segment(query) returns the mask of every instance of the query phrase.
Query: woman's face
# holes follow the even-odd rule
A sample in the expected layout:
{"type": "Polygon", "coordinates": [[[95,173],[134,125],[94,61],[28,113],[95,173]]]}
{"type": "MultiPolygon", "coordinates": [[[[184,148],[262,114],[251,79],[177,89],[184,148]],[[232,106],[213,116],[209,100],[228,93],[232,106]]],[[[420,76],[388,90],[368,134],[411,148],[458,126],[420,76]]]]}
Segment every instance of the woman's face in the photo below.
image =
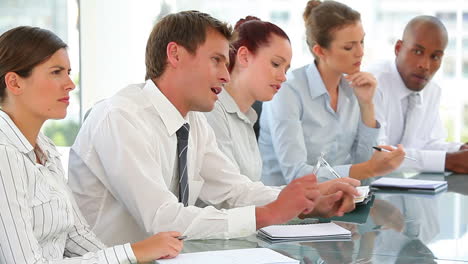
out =
{"type": "Polygon", "coordinates": [[[20,104],[23,109],[40,120],[55,119],[61,119],[65,117],[67,112],[67,108],[69,104],[69,94],[75,87],[75,86],[69,75],[70,70],[70,63],[66,49],[59,49],[46,61],[34,67],[30,76],[26,78],[19,77],[18,84],[20,88],[20,93],[15,96],[16,103],[20,104]]]}
{"type": "Polygon", "coordinates": [[[255,100],[262,101],[270,101],[280,88],[282,83],[286,80],[286,73],[290,66],[292,55],[292,51],[290,43],[287,39],[280,37],[275,34],[272,34],[268,44],[258,48],[256,54],[250,54],[248,68],[246,72],[247,76],[252,88],[251,90],[252,96],[255,100]]]}
{"type": "Polygon", "coordinates": [[[355,73],[360,71],[361,62],[364,54],[364,38],[365,34],[360,21],[353,24],[348,25],[333,32],[333,39],[328,48],[322,48],[323,53],[320,57],[320,63],[325,63],[326,66],[334,71],[341,73],[350,74],[355,73]]]}

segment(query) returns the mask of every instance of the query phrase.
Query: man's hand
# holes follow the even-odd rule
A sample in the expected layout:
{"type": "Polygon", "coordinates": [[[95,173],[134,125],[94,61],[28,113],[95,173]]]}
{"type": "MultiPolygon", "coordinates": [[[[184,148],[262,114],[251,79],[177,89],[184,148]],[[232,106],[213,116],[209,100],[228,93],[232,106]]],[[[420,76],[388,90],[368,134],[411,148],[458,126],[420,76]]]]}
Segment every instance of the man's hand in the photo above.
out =
{"type": "Polygon", "coordinates": [[[468,150],[468,143],[466,143],[462,145],[461,146],[459,150],[468,150]]]}
{"type": "Polygon", "coordinates": [[[316,203],[320,196],[320,192],[317,185],[316,175],[311,174],[294,180],[283,189],[276,200],[262,207],[256,207],[256,217],[257,229],[270,225],[283,223],[301,214],[308,214],[315,208],[316,203]]]}
{"type": "Polygon", "coordinates": [[[468,149],[463,149],[465,150],[455,151],[457,152],[446,153],[445,166],[446,169],[455,172],[455,173],[466,174],[468,173],[468,149]]]}
{"type": "MultiPolygon", "coordinates": [[[[324,182],[319,184],[319,188],[321,195],[316,204],[316,206],[312,212],[308,216],[330,217],[335,216],[341,216],[345,213],[354,210],[355,206],[354,197],[360,195],[355,187],[359,186],[360,182],[357,180],[349,178],[341,178],[324,182]]],[[[304,215],[300,217],[306,217],[304,215]]]]}
{"type": "Polygon", "coordinates": [[[348,191],[354,194],[354,195],[358,195],[356,189],[351,187],[356,187],[360,186],[360,181],[355,179],[344,177],[346,178],[341,178],[329,180],[318,184],[318,187],[322,195],[326,195],[334,193],[337,188],[338,185],[343,186],[344,190],[348,191]]]}

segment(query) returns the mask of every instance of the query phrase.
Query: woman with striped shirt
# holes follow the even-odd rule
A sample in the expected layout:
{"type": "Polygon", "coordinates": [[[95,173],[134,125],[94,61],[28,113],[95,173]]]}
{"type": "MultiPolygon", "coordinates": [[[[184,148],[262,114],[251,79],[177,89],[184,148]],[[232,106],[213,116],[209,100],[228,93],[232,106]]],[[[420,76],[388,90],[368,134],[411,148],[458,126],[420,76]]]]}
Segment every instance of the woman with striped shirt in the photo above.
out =
{"type": "Polygon", "coordinates": [[[65,117],[69,101],[69,93],[76,87],[69,76],[70,65],[65,43],[50,31],[31,27],[18,27],[8,31],[0,36],[0,263],[133,263],[150,261],[161,258],[173,258],[180,252],[183,243],[176,237],[182,235],[177,232],[166,232],[157,234],[145,240],[132,244],[119,245],[108,248],[98,240],[90,230],[79,210],[66,184],[58,152],[52,142],[39,131],[46,119],[60,119],[65,117]]]}

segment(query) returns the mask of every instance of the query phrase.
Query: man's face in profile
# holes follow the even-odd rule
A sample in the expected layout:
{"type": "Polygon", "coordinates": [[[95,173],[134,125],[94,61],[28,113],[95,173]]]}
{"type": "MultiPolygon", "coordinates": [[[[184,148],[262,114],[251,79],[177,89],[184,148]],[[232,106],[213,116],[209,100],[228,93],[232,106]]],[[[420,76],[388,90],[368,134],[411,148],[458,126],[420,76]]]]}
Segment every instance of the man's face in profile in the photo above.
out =
{"type": "Polygon", "coordinates": [[[205,42],[198,47],[195,54],[186,53],[183,57],[183,62],[180,66],[184,77],[188,82],[185,88],[185,97],[189,106],[189,111],[194,111],[209,112],[214,108],[214,104],[218,98],[218,94],[223,90],[223,84],[229,82],[230,78],[227,66],[229,62],[229,41],[221,34],[213,30],[208,30],[205,42]]]}

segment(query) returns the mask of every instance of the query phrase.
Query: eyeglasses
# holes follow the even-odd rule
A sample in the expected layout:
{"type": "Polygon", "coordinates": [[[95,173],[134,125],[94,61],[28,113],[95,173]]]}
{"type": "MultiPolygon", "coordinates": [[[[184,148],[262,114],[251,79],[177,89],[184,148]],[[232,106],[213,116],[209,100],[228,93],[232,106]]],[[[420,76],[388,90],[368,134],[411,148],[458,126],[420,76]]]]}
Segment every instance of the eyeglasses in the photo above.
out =
{"type": "Polygon", "coordinates": [[[337,178],[341,178],[341,177],[330,165],[324,158],[324,154],[325,155],[322,151],[321,154],[317,161],[317,162],[312,172],[313,174],[317,175],[317,174],[321,167],[325,167],[326,168],[337,178]]]}

